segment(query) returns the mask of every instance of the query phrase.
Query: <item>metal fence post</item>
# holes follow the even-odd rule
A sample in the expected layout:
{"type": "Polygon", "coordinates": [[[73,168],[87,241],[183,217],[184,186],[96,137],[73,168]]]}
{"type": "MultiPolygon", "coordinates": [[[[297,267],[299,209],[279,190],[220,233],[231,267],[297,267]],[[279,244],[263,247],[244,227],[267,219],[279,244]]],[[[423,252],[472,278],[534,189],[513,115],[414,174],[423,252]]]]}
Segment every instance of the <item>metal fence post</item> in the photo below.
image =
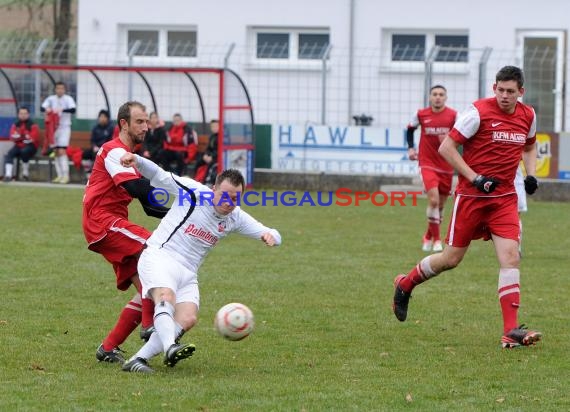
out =
{"type": "MultiPolygon", "coordinates": [[[[132,45],[128,52],[128,63],[129,67],[133,67],[133,57],[138,51],[141,45],[141,41],[140,40],[136,40],[132,45]]],[[[128,76],[128,100],[130,101],[132,100],[133,90],[133,85],[132,72],[129,71],[128,76]]]]}
{"type": "Polygon", "coordinates": [[[425,60],[424,90],[424,97],[423,106],[427,107],[429,103],[429,99],[430,89],[432,87],[433,75],[433,64],[440,50],[441,46],[435,45],[430,51],[427,56],[425,60]]]}
{"type": "Polygon", "coordinates": [[[322,60],[321,83],[322,91],[321,100],[322,98],[321,107],[321,124],[326,125],[326,82],[327,74],[326,76],[327,68],[327,61],[329,57],[332,48],[332,44],[328,44],[326,49],[323,54],[322,60]]]}
{"type": "Polygon", "coordinates": [[[484,47],[479,63],[478,68],[478,99],[484,98],[487,92],[486,89],[486,81],[487,63],[490,57],[492,51],[492,47],[484,47]]]}
{"type": "Polygon", "coordinates": [[[228,69],[229,65],[229,60],[234,49],[236,45],[235,43],[231,43],[225,55],[224,60],[224,69],[228,69]]]}
{"type": "MultiPolygon", "coordinates": [[[[38,119],[41,115],[40,107],[41,103],[41,73],[37,68],[34,72],[34,116],[38,119]]],[[[49,43],[49,39],[42,39],[34,53],[34,64],[41,64],[42,60],[42,56],[49,43]]]]}

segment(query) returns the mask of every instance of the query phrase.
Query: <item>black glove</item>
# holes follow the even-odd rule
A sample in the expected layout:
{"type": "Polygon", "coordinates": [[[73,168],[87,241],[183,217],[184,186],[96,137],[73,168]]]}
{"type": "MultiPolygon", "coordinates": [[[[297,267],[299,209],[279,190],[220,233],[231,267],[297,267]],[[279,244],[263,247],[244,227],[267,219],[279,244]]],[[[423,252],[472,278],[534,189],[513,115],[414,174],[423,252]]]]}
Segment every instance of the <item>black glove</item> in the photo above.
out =
{"type": "Polygon", "coordinates": [[[493,192],[496,188],[499,183],[499,181],[492,177],[488,177],[481,175],[477,175],[477,177],[471,183],[481,191],[488,194],[493,192]]]}
{"type": "Polygon", "coordinates": [[[528,175],[524,180],[524,184],[526,193],[530,195],[534,194],[536,191],[538,187],[538,183],[537,179],[533,176],[528,175]]]}

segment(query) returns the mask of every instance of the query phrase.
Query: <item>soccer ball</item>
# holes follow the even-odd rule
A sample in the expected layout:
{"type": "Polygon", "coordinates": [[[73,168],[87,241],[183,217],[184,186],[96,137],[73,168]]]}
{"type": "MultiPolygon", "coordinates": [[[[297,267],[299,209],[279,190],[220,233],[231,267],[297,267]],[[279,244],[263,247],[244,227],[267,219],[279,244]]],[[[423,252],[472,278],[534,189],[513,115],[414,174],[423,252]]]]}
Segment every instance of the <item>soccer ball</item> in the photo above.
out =
{"type": "Polygon", "coordinates": [[[244,339],[253,331],[254,325],[254,317],[252,311],[246,306],[240,303],[230,303],[220,308],[215,317],[214,324],[217,331],[225,338],[232,341],[236,341],[244,339]]]}

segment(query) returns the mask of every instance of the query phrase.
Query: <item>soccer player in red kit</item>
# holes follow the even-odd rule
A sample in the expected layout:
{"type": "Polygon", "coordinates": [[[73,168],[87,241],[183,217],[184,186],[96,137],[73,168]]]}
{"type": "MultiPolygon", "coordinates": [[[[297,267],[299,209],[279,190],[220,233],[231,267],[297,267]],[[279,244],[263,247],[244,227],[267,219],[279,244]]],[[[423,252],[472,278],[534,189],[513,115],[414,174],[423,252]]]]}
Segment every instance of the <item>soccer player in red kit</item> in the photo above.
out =
{"type": "Polygon", "coordinates": [[[445,105],[447,100],[447,91],[443,85],[435,85],[430,90],[429,102],[431,106],[417,111],[408,125],[407,130],[408,155],[411,160],[418,160],[425,192],[428,198],[428,204],[426,212],[428,223],[427,229],[422,240],[422,250],[428,252],[432,250],[436,252],[441,251],[443,247],[440,236],[440,226],[446,201],[451,192],[453,173],[453,168],[438,152],[439,147],[444,138],[452,128],[456,119],[457,112],[445,105]],[[419,144],[419,153],[415,150],[414,141],[414,131],[421,125],[421,138],[419,144]]]}
{"type": "Polygon", "coordinates": [[[501,341],[503,349],[532,345],[543,337],[540,332],[526,329],[518,324],[517,314],[520,300],[519,243],[519,226],[517,200],[514,181],[521,155],[528,174],[524,181],[526,193],[533,194],[539,186],[534,174],[536,167],[536,116],[533,108],[518,101],[524,92],[524,77],[520,68],[506,65],[497,74],[493,88],[495,97],[478,100],[459,117],[452,130],[440,146],[439,152],[460,174],[450,223],[446,240],[447,245],[443,251],[426,257],[406,275],[398,275],[394,281],[395,287],[393,309],[398,321],[406,320],[409,300],[414,287],[459,264],[465,255],[471,240],[482,238],[486,240],[492,239],[499,264],[498,294],[503,318],[503,334],[501,341]],[[463,145],[463,156],[457,151],[459,145],[463,145]]]}
{"type": "Polygon", "coordinates": [[[151,328],[154,311],[154,305],[150,299],[141,299],[141,286],[137,272],[138,259],[150,234],[146,229],[128,221],[128,205],[135,198],[139,199],[147,215],[162,218],[169,209],[152,204],[150,197],[153,189],[148,179],[143,178],[136,169],[123,167],[120,163],[121,156],[127,152],[132,152],[136,146],[142,142],[147,131],[148,117],[145,106],[138,102],[127,102],[119,108],[117,124],[120,128],[119,137],[102,145],[96,157],[91,175],[85,189],[83,201],[83,229],[89,249],[103,255],[113,266],[116,276],[116,285],[119,290],[127,290],[133,283],[138,292],[122,311],[117,323],[96,351],[96,357],[99,361],[124,363],[124,359],[118,347],[142,321],[142,328],[151,328]]]}

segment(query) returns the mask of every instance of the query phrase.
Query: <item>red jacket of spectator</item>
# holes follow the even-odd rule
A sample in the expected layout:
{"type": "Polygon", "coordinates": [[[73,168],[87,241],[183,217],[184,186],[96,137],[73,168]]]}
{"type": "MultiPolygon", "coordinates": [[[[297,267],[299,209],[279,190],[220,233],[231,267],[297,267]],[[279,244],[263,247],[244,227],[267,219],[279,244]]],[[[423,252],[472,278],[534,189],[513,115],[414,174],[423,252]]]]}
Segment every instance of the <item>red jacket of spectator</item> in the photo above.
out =
{"type": "Polygon", "coordinates": [[[172,125],[169,129],[167,133],[167,139],[164,143],[164,149],[168,150],[177,151],[187,151],[187,147],[194,142],[193,141],[192,129],[184,122],[179,123],[181,124],[176,125],[172,125]]]}
{"type": "Polygon", "coordinates": [[[16,146],[22,148],[31,143],[38,149],[40,143],[39,130],[38,126],[30,119],[24,122],[19,120],[14,123],[11,127],[10,132],[10,137],[14,142],[16,146]]]}
{"type": "Polygon", "coordinates": [[[191,127],[186,122],[181,122],[180,124],[171,126],[167,133],[167,140],[165,141],[163,146],[165,150],[179,151],[187,153],[186,157],[186,161],[193,161],[196,156],[197,148],[194,138],[194,133],[191,127]]]}

